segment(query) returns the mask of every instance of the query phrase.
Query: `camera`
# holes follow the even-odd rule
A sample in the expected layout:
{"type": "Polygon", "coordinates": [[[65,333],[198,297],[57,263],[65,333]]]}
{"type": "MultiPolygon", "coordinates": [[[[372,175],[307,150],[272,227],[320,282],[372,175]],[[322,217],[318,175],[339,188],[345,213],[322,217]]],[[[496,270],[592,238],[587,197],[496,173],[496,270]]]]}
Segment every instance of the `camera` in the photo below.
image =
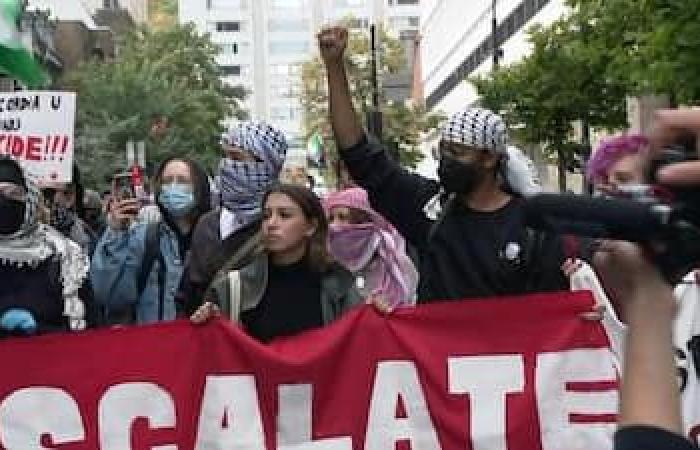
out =
{"type": "Polygon", "coordinates": [[[684,188],[669,187],[658,183],[657,172],[667,165],[697,159],[695,134],[681,137],[676,143],[663,149],[650,162],[648,170],[649,185],[638,185],[630,189],[620,189],[620,196],[606,197],[592,197],[567,194],[540,194],[527,199],[525,223],[532,228],[563,234],[570,234],[596,238],[622,240],[640,243],[646,248],[654,262],[669,282],[675,284],[689,271],[700,266],[700,186],[684,188]]]}

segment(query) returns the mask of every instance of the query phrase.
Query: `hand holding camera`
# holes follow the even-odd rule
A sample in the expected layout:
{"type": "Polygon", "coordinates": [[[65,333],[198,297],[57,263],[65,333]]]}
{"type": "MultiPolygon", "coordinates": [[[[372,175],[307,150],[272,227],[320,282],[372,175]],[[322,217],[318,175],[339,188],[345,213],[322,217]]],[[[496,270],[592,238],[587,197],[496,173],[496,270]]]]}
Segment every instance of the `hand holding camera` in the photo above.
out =
{"type": "Polygon", "coordinates": [[[110,227],[114,230],[124,230],[128,228],[132,222],[136,220],[141,206],[140,202],[137,198],[130,174],[123,174],[121,173],[114,176],[112,190],[113,194],[113,198],[108,215],[108,222],[110,227]]]}
{"type": "Polygon", "coordinates": [[[700,263],[700,163],[697,152],[697,137],[700,130],[700,110],[659,111],[659,120],[651,140],[652,146],[647,177],[649,184],[639,195],[633,195],[622,198],[611,198],[550,194],[542,194],[529,199],[526,211],[528,224],[533,228],[560,233],[567,233],[598,238],[635,242],[643,245],[653,261],[669,283],[674,284],[700,263]]]}

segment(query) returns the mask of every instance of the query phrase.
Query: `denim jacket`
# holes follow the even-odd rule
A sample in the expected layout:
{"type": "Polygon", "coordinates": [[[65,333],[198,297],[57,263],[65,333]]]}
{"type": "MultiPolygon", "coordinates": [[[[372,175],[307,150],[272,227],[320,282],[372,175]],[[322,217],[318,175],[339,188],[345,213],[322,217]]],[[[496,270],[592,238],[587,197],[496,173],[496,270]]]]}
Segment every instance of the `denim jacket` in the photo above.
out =
{"type": "Polygon", "coordinates": [[[139,297],[138,283],[145,252],[145,244],[148,224],[139,222],[126,231],[107,229],[97,244],[92,261],[90,276],[96,302],[104,308],[108,321],[113,313],[123,314],[124,310],[135,307],[135,323],[142,324],[175,319],[176,311],[174,298],[183,272],[185,255],[180,255],[177,237],[174,231],[161,221],[159,228],[160,257],[154,261],[143,291],[139,297]],[[165,271],[160,272],[164,275],[162,317],[160,317],[160,299],[159,272],[164,264],[165,271]]]}

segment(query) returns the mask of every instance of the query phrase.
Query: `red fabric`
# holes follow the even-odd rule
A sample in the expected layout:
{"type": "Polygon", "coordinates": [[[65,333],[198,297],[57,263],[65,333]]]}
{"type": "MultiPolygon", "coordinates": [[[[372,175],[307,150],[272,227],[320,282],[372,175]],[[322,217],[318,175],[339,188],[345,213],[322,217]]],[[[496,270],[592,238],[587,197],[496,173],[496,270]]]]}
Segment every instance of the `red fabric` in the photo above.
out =
{"type": "MultiPolygon", "coordinates": [[[[508,396],[507,419],[509,449],[541,449],[534,383],[537,354],[572,349],[595,349],[609,346],[601,325],[581,320],[576,315],[590,309],[593,299],[586,293],[560,293],[512,299],[494,299],[431,304],[383,316],[370,307],[359,308],[331,326],[264,346],[247,337],[241,330],[220,319],[201,327],[181,321],[137,328],[92,331],[76,334],[0,341],[0,402],[22,387],[53,386],[66,390],[78,403],[86,429],[85,442],[57,447],[78,450],[98,448],[98,403],[108,387],[132,381],[157,383],[174,398],[177,414],[176,429],[150,429],[145,421],[134,422],[131,440],[134,449],[177,443],[180,450],[194,447],[206,374],[255,374],[268,450],[276,448],[277,389],[280,384],[309,383],[313,385],[313,439],[352,435],[354,449],[362,449],[377,361],[414,361],[442,449],[472,449],[468,436],[468,397],[448,393],[448,356],[523,354],[526,385],[524,392],[508,396]]],[[[567,384],[568,390],[595,390],[596,382],[567,384]]],[[[575,422],[596,421],[593,413],[573,416],[575,422]]],[[[605,390],[617,387],[608,380],[599,380],[597,388],[605,390]]],[[[600,411],[600,421],[609,422],[615,419],[600,411]]],[[[405,406],[398,404],[397,417],[405,417],[405,406]]],[[[397,448],[410,448],[402,442],[397,448]]]]}

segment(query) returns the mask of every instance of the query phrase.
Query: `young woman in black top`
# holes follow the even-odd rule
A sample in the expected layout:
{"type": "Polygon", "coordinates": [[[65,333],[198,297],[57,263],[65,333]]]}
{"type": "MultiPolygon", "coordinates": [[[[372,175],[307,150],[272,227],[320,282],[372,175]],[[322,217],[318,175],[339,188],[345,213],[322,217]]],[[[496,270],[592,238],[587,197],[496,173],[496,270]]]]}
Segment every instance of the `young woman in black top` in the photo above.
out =
{"type": "Polygon", "coordinates": [[[225,316],[240,322],[250,335],[265,342],[279,336],[291,335],[306,330],[322,326],[336,319],[349,309],[363,301],[355,288],[353,275],[332,261],[327,252],[328,224],[321,203],[314,193],[304,187],[287,184],[279,184],[267,192],[263,199],[263,219],[261,227],[261,245],[255,248],[238,263],[234,269],[219,275],[215,281],[205,304],[196,311],[192,318],[193,322],[200,323],[222,310],[225,316]]]}

